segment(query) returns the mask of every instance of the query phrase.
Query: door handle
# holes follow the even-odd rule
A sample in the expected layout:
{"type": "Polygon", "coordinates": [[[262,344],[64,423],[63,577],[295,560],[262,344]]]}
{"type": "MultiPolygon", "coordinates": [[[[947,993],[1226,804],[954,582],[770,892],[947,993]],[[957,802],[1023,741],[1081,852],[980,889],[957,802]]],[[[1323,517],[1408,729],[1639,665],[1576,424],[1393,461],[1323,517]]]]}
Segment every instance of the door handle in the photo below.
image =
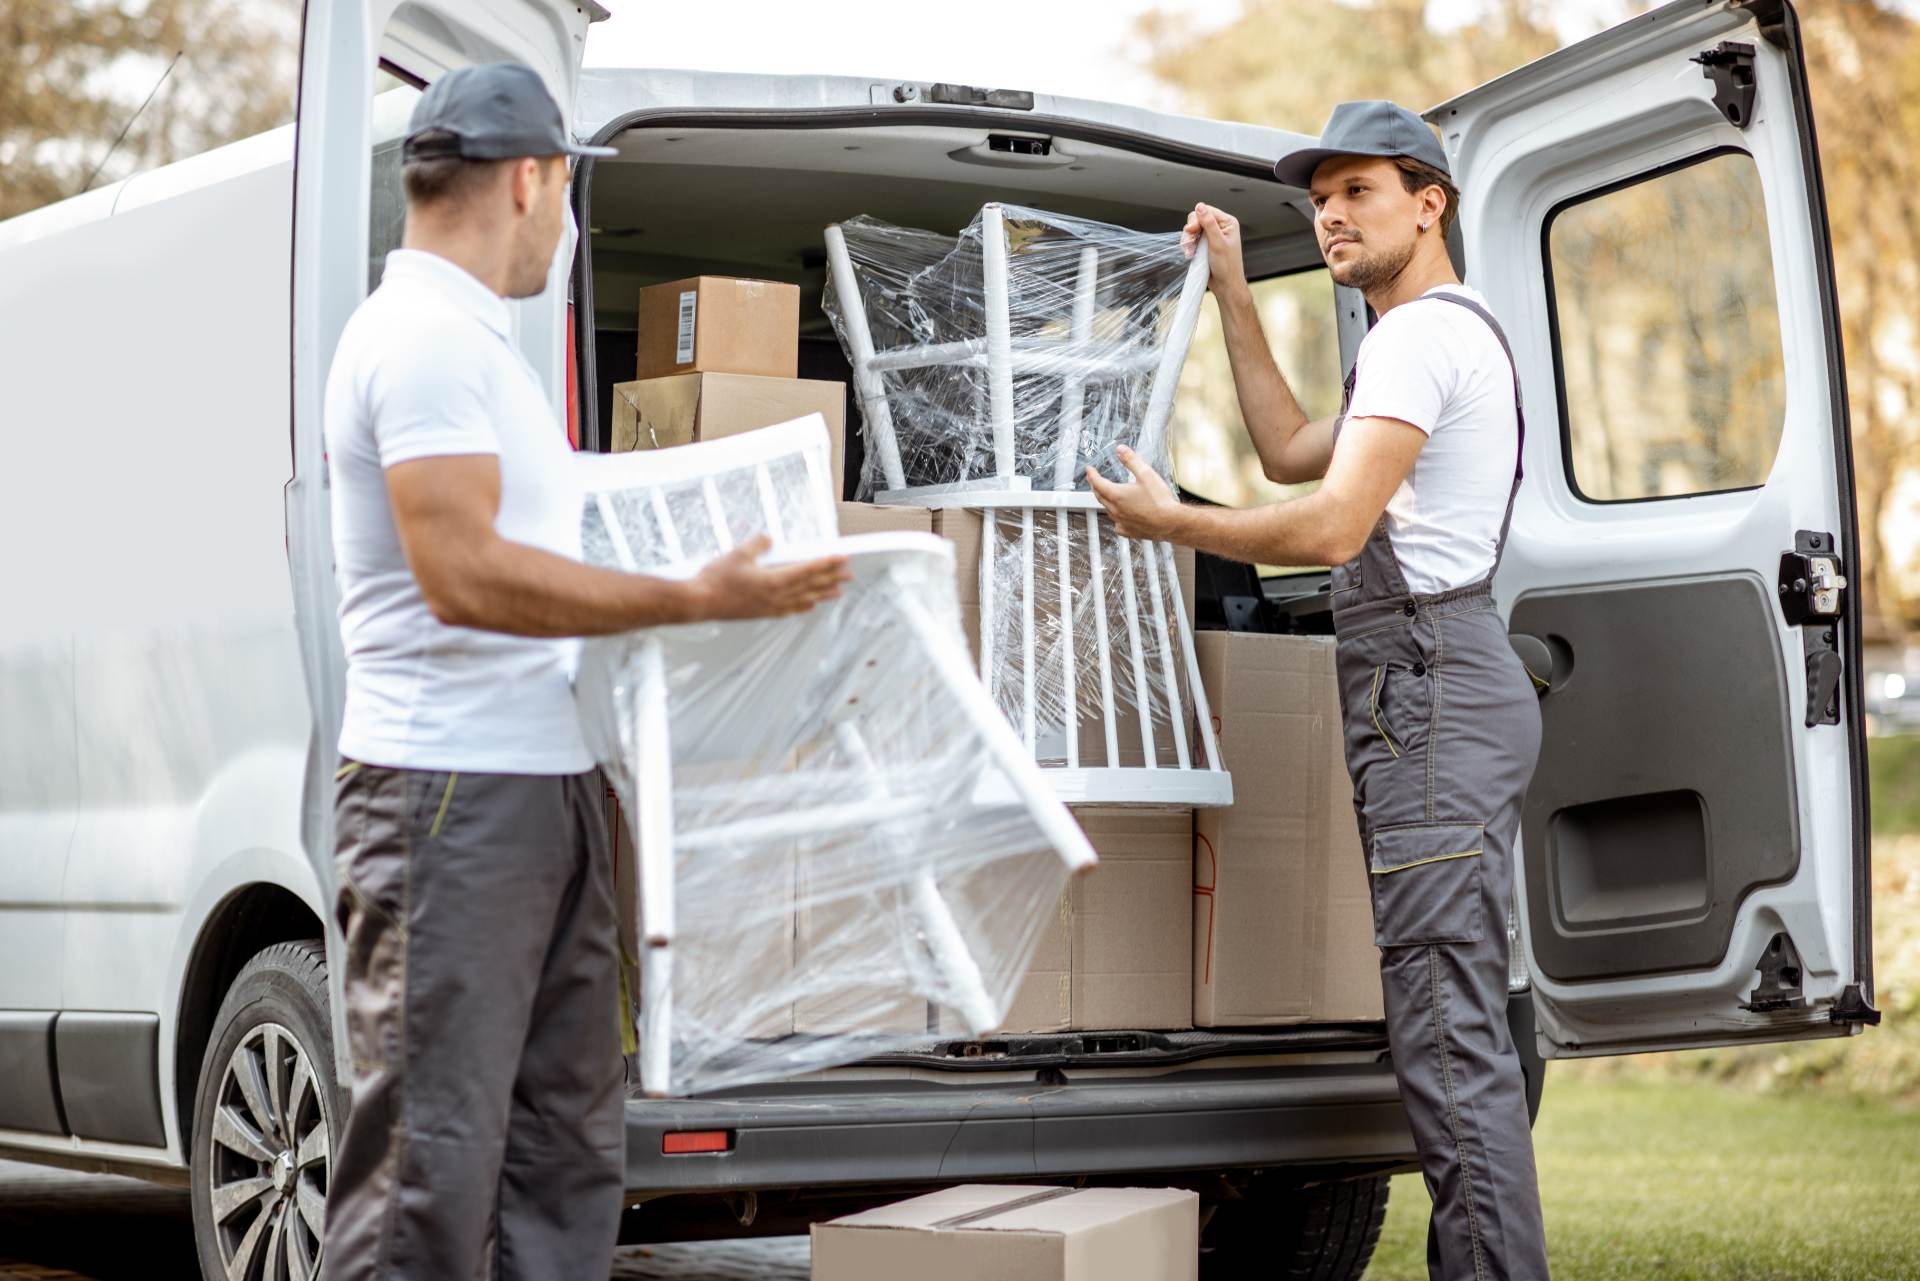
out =
{"type": "Polygon", "coordinates": [[[1837,721],[1837,710],[1833,706],[1843,668],[1841,657],[1831,649],[1818,649],[1807,655],[1807,686],[1806,727],[1811,728],[1822,723],[1833,723],[1837,721]]]}

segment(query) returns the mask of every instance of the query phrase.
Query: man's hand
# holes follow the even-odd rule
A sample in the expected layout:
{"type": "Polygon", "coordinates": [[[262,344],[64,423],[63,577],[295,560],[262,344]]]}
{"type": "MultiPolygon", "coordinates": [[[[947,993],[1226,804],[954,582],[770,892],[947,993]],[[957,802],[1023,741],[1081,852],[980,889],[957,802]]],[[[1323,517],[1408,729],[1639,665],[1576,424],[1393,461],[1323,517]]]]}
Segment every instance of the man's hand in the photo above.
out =
{"type": "Polygon", "coordinates": [[[852,578],[844,556],[832,556],[790,566],[768,567],[758,563],[771,545],[769,537],[758,534],[707,564],[693,580],[703,602],[702,617],[713,619],[744,619],[785,616],[806,611],[823,601],[838,598],[841,586],[852,578]]]}
{"type": "Polygon", "coordinates": [[[1217,292],[1247,287],[1238,218],[1199,202],[1190,214],[1182,233],[1182,251],[1190,259],[1196,251],[1200,238],[1204,236],[1208,250],[1210,288],[1217,292]]]}
{"type": "Polygon", "coordinates": [[[1170,538],[1178,525],[1184,509],[1165,481],[1132,450],[1123,445],[1117,448],[1117,455],[1134,477],[1133,483],[1116,483],[1103,478],[1091,465],[1086,469],[1090,487],[1122,536],[1139,539],[1164,540],[1170,538]]]}

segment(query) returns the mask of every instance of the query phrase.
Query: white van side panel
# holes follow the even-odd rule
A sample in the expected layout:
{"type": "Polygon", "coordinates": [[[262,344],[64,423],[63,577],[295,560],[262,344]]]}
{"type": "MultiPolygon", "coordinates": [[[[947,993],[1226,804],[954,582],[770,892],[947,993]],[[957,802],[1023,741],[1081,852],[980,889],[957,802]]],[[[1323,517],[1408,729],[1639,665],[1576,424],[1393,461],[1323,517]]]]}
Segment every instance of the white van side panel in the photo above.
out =
{"type": "MultiPolygon", "coordinates": [[[[53,1008],[158,1014],[160,1098],[173,1099],[173,1026],[186,965],[205,915],[235,887],[264,880],[283,886],[321,915],[324,897],[299,842],[301,784],[310,728],[287,566],[282,491],[291,473],[289,354],[292,133],[284,129],[129,181],[110,216],[68,221],[0,248],[0,348],[9,353],[9,463],[0,470],[0,535],[7,549],[0,659],[10,708],[25,705],[34,723],[6,725],[6,760],[34,753],[43,853],[63,808],[71,834],[53,904],[57,937],[31,936],[49,952],[21,956],[22,972],[62,972],[60,992],[32,993],[53,1008]]],[[[12,789],[0,809],[0,835],[32,822],[12,789]]],[[[21,864],[10,856],[0,866],[0,902],[20,896],[21,864]]]]}

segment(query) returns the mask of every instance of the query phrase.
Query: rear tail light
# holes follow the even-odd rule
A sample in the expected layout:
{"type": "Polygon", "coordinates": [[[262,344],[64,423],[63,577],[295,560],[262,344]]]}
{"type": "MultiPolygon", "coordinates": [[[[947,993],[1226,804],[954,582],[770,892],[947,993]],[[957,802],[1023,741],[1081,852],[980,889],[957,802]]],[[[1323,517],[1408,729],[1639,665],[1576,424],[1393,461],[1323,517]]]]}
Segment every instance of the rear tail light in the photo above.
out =
{"type": "Polygon", "coordinates": [[[663,1155],[676,1155],[729,1152],[732,1146],[733,1132],[728,1130],[669,1132],[662,1135],[662,1151],[663,1155]]]}

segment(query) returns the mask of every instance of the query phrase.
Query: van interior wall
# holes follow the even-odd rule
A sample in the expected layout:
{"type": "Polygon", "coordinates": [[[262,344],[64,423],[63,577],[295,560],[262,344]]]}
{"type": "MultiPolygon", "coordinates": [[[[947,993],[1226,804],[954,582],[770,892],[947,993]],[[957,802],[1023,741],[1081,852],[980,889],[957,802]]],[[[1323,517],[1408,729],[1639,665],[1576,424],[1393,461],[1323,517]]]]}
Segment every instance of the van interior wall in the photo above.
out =
{"type": "MultiPolygon", "coordinates": [[[[1177,231],[1196,200],[1233,210],[1241,217],[1250,273],[1258,276],[1319,262],[1310,225],[1294,203],[1299,194],[1276,183],[1096,144],[1059,139],[1040,161],[989,152],[986,131],[941,125],[847,129],[631,129],[614,140],[622,155],[595,162],[588,218],[594,308],[595,394],[603,436],[612,414],[612,385],[632,378],[635,366],[637,293],[645,285],[705,274],[754,277],[796,284],[801,289],[799,376],[850,383],[851,370],[821,307],[827,273],[823,231],[831,223],[864,213],[897,224],[956,234],[991,200],[1022,203],[1149,232],[1177,231]]],[[[848,388],[845,496],[850,498],[863,461],[861,418],[848,388]]]]}

